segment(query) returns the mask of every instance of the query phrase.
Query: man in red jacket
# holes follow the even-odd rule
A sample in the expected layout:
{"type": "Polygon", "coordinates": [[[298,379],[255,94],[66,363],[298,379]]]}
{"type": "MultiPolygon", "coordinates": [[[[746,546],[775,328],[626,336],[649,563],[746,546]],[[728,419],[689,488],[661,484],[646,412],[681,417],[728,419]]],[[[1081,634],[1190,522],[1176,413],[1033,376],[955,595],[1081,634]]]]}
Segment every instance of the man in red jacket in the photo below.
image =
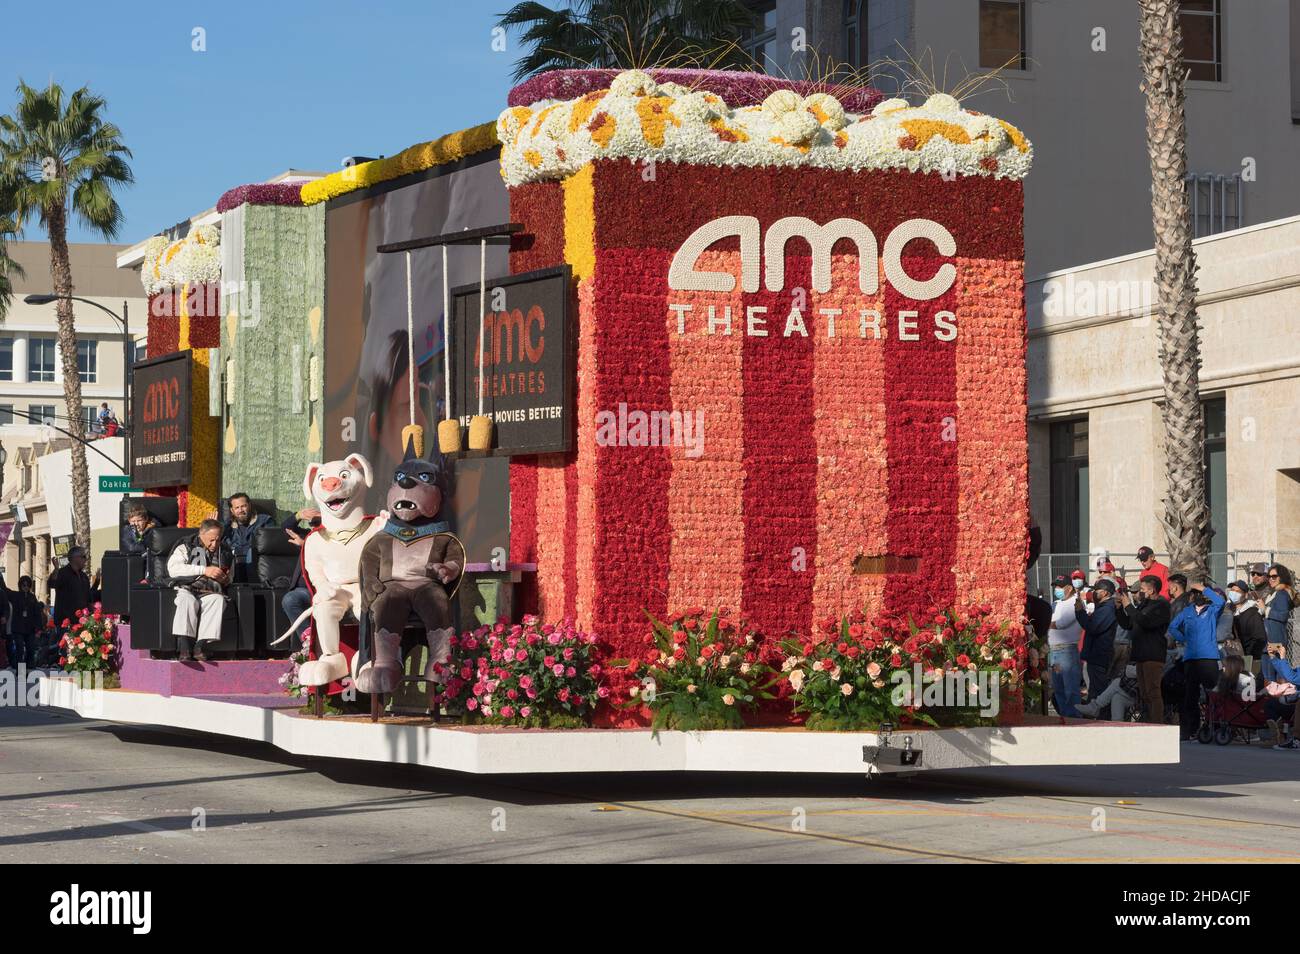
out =
{"type": "Polygon", "coordinates": [[[1149,575],[1157,577],[1161,582],[1161,586],[1157,593],[1168,594],[1168,582],[1169,568],[1156,560],[1153,550],[1147,546],[1143,546],[1136,552],[1143,569],[1143,576],[1149,575]]]}

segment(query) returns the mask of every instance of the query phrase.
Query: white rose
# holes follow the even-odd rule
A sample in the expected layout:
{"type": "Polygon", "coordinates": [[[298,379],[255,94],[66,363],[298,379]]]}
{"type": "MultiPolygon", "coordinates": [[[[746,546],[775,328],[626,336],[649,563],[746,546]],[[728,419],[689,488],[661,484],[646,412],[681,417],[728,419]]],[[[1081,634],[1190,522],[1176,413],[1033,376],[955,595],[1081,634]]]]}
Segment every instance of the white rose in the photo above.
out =
{"type": "Polygon", "coordinates": [[[842,695],[846,697],[851,695],[854,691],[852,685],[848,683],[843,683],[840,690],[842,695]]]}
{"type": "Polygon", "coordinates": [[[804,680],[804,675],[802,671],[797,669],[789,674],[789,682],[796,693],[801,690],[804,680]]]}

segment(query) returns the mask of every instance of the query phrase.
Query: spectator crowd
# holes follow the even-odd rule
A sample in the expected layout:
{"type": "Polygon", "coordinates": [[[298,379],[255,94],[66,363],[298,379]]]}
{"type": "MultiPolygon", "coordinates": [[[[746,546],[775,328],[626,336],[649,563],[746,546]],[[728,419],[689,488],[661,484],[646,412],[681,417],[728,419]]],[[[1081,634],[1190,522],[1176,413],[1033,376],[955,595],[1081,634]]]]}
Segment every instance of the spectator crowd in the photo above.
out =
{"type": "Polygon", "coordinates": [[[1099,561],[1091,584],[1082,569],[1054,578],[1050,619],[1044,609],[1034,628],[1046,639],[1052,705],[1060,716],[1178,723],[1182,741],[1209,741],[1211,731],[1220,727],[1270,734],[1278,750],[1300,751],[1300,716],[1296,716],[1300,688],[1300,607],[1291,570],[1281,564],[1251,563],[1248,580],[1237,580],[1222,588],[1207,581],[1193,581],[1158,562],[1149,546],[1137,551],[1142,570],[1135,583],[1128,582],[1105,557],[1099,561]]]}

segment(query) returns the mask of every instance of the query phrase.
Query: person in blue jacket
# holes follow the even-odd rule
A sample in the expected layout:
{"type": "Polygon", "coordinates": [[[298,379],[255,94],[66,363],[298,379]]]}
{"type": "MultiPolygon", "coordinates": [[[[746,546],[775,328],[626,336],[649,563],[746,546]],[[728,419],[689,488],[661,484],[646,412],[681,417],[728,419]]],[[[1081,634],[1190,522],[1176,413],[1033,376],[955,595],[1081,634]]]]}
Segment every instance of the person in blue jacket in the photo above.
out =
{"type": "Polygon", "coordinates": [[[1226,601],[1202,582],[1192,584],[1189,602],[1170,624],[1169,636],[1183,646],[1184,674],[1184,695],[1180,717],[1181,735],[1183,741],[1195,740],[1200,727],[1200,689],[1212,690],[1218,681],[1220,656],[1216,636],[1218,617],[1226,601]]]}

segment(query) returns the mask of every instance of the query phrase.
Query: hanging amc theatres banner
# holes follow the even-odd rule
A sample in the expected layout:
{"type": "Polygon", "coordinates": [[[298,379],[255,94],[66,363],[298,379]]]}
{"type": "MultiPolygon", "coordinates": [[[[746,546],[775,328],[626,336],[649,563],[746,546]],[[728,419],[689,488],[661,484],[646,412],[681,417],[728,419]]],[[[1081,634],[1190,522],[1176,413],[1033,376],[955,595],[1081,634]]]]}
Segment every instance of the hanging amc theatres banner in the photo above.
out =
{"type": "Polygon", "coordinates": [[[141,489],[190,484],[192,463],[190,417],[192,365],[191,352],[183,351],[136,363],[134,367],[132,392],[133,416],[130,469],[132,486],[141,489]]]}
{"type": "Polygon", "coordinates": [[[451,362],[451,413],[467,428],[471,417],[479,413],[481,389],[483,414],[493,419],[493,451],[500,456],[565,452],[571,449],[574,429],[573,367],[569,316],[571,277],[569,265],[487,280],[488,301],[480,339],[479,283],[452,289],[451,362]]]}

